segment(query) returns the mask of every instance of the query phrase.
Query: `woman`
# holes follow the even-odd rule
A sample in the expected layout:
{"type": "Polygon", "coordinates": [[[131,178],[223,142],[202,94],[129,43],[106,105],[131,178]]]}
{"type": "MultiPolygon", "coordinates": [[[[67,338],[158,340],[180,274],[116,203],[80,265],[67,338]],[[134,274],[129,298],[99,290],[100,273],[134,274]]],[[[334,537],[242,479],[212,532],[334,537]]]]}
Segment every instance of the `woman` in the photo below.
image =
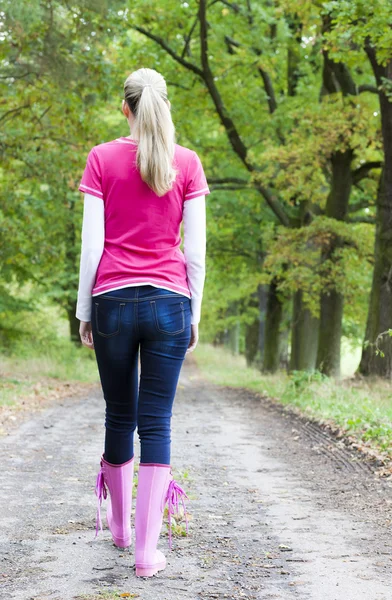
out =
{"type": "Polygon", "coordinates": [[[166,567],[166,557],[157,548],[166,501],[169,513],[169,545],[171,549],[170,517],[187,495],[173,478],[170,465],[171,421],[173,403],[180,372],[186,353],[193,351],[197,343],[205,274],[206,233],[205,196],[210,193],[201,162],[196,152],[175,143],[175,132],[164,78],[154,69],[140,68],[125,80],[122,111],[129,124],[131,135],[95,146],[90,152],[79,189],[84,195],[84,206],[79,286],[76,316],[81,321],[80,334],[83,344],[94,349],[106,406],[105,421],[105,442],[96,485],[98,501],[96,536],[101,526],[100,505],[108,493],[107,522],[115,544],[123,549],[131,544],[131,513],[134,464],[134,432],[137,426],[141,447],[135,515],[135,563],[137,576],[151,576],[166,567]],[[180,249],[181,239],[180,228],[182,221],[184,234],[184,253],[180,249]],[[139,386],[139,349],[141,369],[139,386]]]}

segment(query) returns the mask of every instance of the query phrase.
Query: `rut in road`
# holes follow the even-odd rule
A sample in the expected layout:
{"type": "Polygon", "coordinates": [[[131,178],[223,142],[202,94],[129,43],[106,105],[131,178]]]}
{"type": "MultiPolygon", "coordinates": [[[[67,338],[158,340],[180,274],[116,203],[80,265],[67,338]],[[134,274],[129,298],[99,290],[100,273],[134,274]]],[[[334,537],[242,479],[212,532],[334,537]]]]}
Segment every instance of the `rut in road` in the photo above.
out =
{"type": "MultiPolygon", "coordinates": [[[[20,600],[73,600],[77,598],[99,598],[102,590],[128,592],[143,600],[232,599],[391,600],[392,559],[390,483],[375,478],[372,467],[315,425],[247,390],[216,386],[202,380],[191,355],[184,364],[173,409],[172,430],[172,471],[188,495],[189,537],[173,537],[173,550],[169,551],[165,524],[159,546],[169,559],[166,570],[149,579],[135,578],[132,550],[120,550],[113,545],[107,528],[95,539],[95,504],[94,486],[103,444],[104,401],[99,386],[86,398],[70,398],[33,415],[8,436],[0,439],[3,461],[1,475],[1,598],[20,600]]],[[[139,459],[139,445],[135,443],[136,465],[139,459]]]]}

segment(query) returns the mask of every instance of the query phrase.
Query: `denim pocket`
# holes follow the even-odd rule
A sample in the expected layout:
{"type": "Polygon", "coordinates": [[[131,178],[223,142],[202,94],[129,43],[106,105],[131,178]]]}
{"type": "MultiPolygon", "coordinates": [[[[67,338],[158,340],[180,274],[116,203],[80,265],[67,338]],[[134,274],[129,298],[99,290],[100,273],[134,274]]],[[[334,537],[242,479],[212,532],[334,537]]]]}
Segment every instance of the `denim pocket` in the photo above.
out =
{"type": "Polygon", "coordinates": [[[179,302],[176,298],[170,299],[165,297],[165,300],[159,301],[150,301],[150,306],[152,311],[155,324],[156,327],[159,332],[171,335],[182,333],[185,329],[185,320],[184,301],[179,302]]]}
{"type": "Polygon", "coordinates": [[[122,309],[125,305],[125,303],[120,303],[110,300],[100,299],[99,301],[95,301],[95,322],[97,334],[104,337],[111,337],[119,334],[121,322],[121,313],[122,309]]]}

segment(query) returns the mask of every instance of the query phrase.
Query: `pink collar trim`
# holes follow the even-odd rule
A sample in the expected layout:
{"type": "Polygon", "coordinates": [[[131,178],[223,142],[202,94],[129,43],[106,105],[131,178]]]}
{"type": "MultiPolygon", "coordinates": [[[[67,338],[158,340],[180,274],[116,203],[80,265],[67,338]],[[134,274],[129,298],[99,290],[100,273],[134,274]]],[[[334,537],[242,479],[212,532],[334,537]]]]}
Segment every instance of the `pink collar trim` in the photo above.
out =
{"type": "Polygon", "coordinates": [[[136,145],[138,144],[138,141],[130,139],[130,138],[123,136],[121,137],[116,139],[117,142],[126,143],[130,143],[136,145]]]}

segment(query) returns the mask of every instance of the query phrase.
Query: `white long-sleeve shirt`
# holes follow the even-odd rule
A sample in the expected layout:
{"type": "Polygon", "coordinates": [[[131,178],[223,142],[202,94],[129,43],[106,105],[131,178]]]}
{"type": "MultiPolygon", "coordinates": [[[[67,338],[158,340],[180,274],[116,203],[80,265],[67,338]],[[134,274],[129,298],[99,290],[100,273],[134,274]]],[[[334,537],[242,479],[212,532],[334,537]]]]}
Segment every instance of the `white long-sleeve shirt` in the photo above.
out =
{"type": "MultiPolygon", "coordinates": [[[[91,321],[91,304],[92,290],[95,282],[97,270],[104,250],[105,232],[104,200],[87,193],[84,196],[84,207],[81,239],[82,243],[81,248],[79,283],[77,302],[76,317],[82,321],[87,322],[91,321]]],[[[200,323],[202,301],[205,278],[206,239],[206,216],[205,195],[186,200],[183,205],[183,216],[184,254],[188,283],[191,294],[191,323],[196,324],[200,323]]],[[[143,282],[138,282],[137,285],[155,285],[147,280],[143,282]]],[[[127,285],[110,289],[118,289],[132,285],[128,283],[127,285]]]]}

